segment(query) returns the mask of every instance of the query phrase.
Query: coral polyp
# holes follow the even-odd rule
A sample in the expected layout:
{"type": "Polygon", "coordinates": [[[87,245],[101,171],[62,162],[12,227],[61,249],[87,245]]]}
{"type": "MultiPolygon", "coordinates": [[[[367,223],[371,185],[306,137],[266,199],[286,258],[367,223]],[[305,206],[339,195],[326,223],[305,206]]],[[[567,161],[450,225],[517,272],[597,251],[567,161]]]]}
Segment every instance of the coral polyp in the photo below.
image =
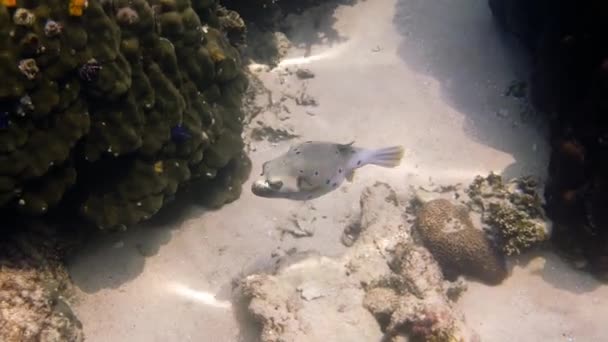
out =
{"type": "Polygon", "coordinates": [[[36,59],[29,58],[20,61],[18,67],[21,72],[28,80],[32,80],[36,78],[40,71],[35,60],[36,59]]]}
{"type": "Polygon", "coordinates": [[[70,0],[68,10],[69,8],[69,14],[72,16],[82,16],[84,12],[84,11],[88,6],[88,1],[86,0],[70,0]]]}
{"type": "Polygon", "coordinates": [[[31,26],[33,25],[35,20],[35,16],[30,10],[23,8],[18,8],[15,12],[13,18],[15,24],[21,26],[31,26]]]}
{"type": "Polygon", "coordinates": [[[129,25],[136,23],[139,21],[139,16],[137,12],[133,9],[129,7],[122,7],[116,11],[116,18],[118,22],[118,23],[122,24],[129,25]]]}
{"type": "Polygon", "coordinates": [[[48,37],[53,37],[57,36],[62,33],[63,28],[62,24],[56,21],[49,19],[48,19],[45,24],[44,29],[45,35],[48,37]]]}
{"type": "Polygon", "coordinates": [[[80,67],[78,72],[81,79],[90,82],[97,80],[99,73],[103,67],[96,59],[92,58],[80,67]]]}

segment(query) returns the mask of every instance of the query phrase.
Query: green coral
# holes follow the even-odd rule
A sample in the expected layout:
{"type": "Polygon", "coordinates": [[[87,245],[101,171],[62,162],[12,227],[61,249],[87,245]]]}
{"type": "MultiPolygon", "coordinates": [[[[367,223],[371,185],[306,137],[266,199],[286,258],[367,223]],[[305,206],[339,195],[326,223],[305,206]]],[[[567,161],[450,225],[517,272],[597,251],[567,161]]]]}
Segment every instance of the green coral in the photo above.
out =
{"type": "MultiPolygon", "coordinates": [[[[205,184],[198,192],[227,192],[219,196],[216,205],[235,199],[234,187],[226,190],[226,170],[236,170],[233,164],[243,161],[241,98],[247,86],[238,51],[229,41],[222,28],[238,29],[240,22],[237,15],[219,6],[216,1],[160,0],[139,0],[89,1],[82,16],[70,16],[65,1],[47,0],[34,2],[19,1],[16,8],[0,7],[0,71],[6,80],[0,84],[0,126],[0,157],[0,209],[17,210],[26,215],[41,215],[60,205],[77,205],[82,216],[102,227],[128,226],[151,217],[182,187],[205,184]],[[67,192],[73,193],[68,204],[63,203],[67,192]],[[215,182],[214,176],[223,175],[215,182]]],[[[242,182],[246,177],[240,175],[234,178],[242,182]]]]}
{"type": "Polygon", "coordinates": [[[232,44],[238,46],[242,46],[245,44],[247,33],[247,29],[246,25],[244,21],[241,17],[236,11],[230,10],[220,5],[217,12],[219,22],[222,30],[226,32],[229,39],[232,44]]]}
{"type": "Polygon", "coordinates": [[[494,204],[490,204],[488,211],[487,223],[496,228],[499,235],[500,241],[502,241],[502,251],[508,255],[519,254],[523,251],[528,249],[535,245],[540,241],[544,241],[548,238],[543,224],[532,219],[527,215],[525,211],[518,210],[504,205],[494,204]]]}

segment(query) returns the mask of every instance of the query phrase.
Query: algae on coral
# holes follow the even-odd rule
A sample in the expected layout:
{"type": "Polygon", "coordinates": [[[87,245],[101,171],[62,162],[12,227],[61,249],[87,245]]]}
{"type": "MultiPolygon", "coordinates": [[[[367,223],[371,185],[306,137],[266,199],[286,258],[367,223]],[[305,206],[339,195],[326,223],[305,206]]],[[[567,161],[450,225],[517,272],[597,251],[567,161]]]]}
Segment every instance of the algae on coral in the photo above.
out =
{"type": "Polygon", "coordinates": [[[547,240],[550,234],[550,223],[544,213],[542,201],[536,190],[536,182],[528,176],[505,183],[500,176],[492,173],[486,177],[477,176],[466,191],[471,199],[471,206],[482,213],[482,220],[490,227],[492,232],[496,235],[498,244],[506,255],[519,254],[547,240]]]}

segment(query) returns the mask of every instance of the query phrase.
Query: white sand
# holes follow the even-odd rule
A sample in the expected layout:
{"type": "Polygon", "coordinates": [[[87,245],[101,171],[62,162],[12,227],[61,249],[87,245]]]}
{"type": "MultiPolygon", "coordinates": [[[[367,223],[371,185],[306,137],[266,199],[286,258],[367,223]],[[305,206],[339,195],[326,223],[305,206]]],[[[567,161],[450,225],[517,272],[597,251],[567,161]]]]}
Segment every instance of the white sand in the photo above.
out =
{"type": "MultiPolygon", "coordinates": [[[[547,163],[546,145],[536,129],[518,119],[522,106],[516,98],[502,96],[510,81],[522,79],[527,74],[522,58],[496,31],[485,0],[450,1],[444,0],[367,0],[352,6],[339,6],[333,16],[325,10],[319,27],[327,32],[328,42],[312,35],[312,21],[301,20],[291,40],[303,44],[292,51],[279,69],[305,67],[315,72],[315,78],[306,81],[307,93],[320,102],[318,107],[297,106],[288,98],[283,104],[291,111],[283,122],[271,112],[261,113],[259,118],[276,127],[292,127],[301,140],[322,139],[345,142],[352,140],[365,147],[403,144],[409,151],[403,164],[394,170],[369,166],[358,171],[354,183],[314,201],[312,210],[296,202],[256,198],[248,189],[264,161],[284,151],[293,140],[274,145],[266,142],[252,142],[253,171],[240,199],[215,213],[190,207],[177,214],[92,244],[70,264],[71,275],[83,294],[76,311],[83,322],[88,341],[252,341],[254,333],[239,309],[230,304],[231,280],[274,263],[270,253],[278,249],[315,249],[330,257],[346,250],[339,238],[353,210],[357,208],[361,189],[379,180],[389,183],[404,197],[409,185],[445,184],[470,181],[475,175],[495,171],[511,177],[529,172],[543,177],[547,163]],[[313,237],[302,238],[282,237],[276,226],[295,210],[301,210],[318,218],[313,237]],[[331,41],[336,34],[344,40],[331,41]],[[143,257],[141,251],[152,255],[143,257]]],[[[604,341],[603,318],[608,316],[608,288],[570,269],[553,255],[547,255],[544,268],[538,261],[517,268],[503,286],[489,287],[471,282],[461,304],[470,325],[477,329],[484,341],[585,341],[604,341]]],[[[304,82],[276,71],[258,74],[278,101],[282,93],[296,94],[304,82]]]]}

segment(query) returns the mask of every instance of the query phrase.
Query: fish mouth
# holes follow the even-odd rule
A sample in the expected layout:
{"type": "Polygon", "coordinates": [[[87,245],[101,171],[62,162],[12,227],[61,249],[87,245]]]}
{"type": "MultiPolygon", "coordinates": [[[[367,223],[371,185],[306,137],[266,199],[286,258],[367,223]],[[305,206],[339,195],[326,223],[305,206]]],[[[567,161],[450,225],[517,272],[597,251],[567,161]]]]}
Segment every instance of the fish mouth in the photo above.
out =
{"type": "Polygon", "coordinates": [[[274,197],[275,193],[275,191],[271,188],[266,180],[258,180],[251,184],[251,190],[254,195],[262,197],[274,197]]]}

